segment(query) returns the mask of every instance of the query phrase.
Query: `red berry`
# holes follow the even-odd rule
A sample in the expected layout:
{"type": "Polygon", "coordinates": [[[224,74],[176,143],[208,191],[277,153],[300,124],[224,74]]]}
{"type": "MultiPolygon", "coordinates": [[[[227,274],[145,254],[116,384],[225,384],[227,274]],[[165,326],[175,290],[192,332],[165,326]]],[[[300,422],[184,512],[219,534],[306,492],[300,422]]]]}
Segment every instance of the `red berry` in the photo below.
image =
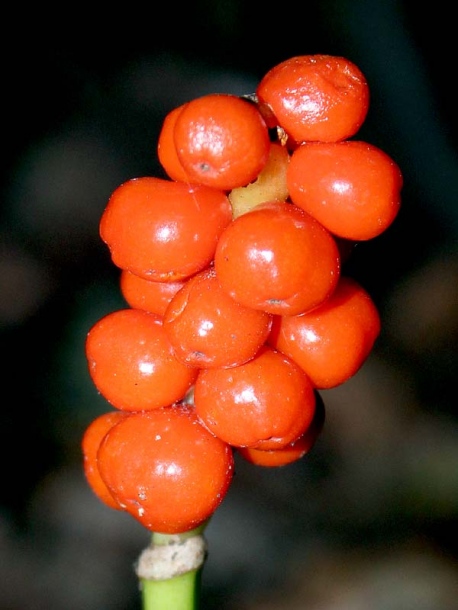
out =
{"type": "Polygon", "coordinates": [[[83,466],[85,475],[88,483],[92,490],[99,499],[110,508],[121,510],[121,507],[110,491],[101,477],[98,467],[98,460],[97,455],[100,444],[104,437],[111,428],[122,420],[127,414],[120,411],[110,411],[99,416],[91,422],[84,432],[82,440],[83,466]]]}
{"type": "Polygon", "coordinates": [[[334,235],[351,240],[367,240],[378,236],[389,227],[397,215],[400,205],[400,194],[403,182],[399,167],[385,152],[370,144],[360,141],[348,141],[337,143],[324,143],[320,142],[303,144],[293,152],[287,171],[287,182],[291,200],[315,218],[334,235]]]}
{"type": "Polygon", "coordinates": [[[316,393],[316,410],[312,422],[305,432],[296,440],[283,447],[272,449],[261,449],[250,447],[238,447],[237,452],[247,461],[259,466],[270,467],[276,467],[288,465],[299,460],[307,454],[308,454],[315,444],[323,428],[325,417],[325,411],[324,404],[320,396],[316,393]]]}
{"type": "Polygon", "coordinates": [[[177,118],[185,105],[184,104],[171,110],[166,116],[163,122],[159,135],[157,148],[158,158],[161,165],[170,178],[177,181],[190,182],[187,172],[184,169],[178,157],[175,145],[174,136],[174,131],[177,118]]]}
{"type": "Polygon", "coordinates": [[[130,307],[143,310],[163,316],[168,305],[173,297],[184,285],[187,280],[167,281],[159,281],[147,280],[126,270],[122,270],[120,278],[120,287],[122,295],[130,307]]]}
{"type": "Polygon", "coordinates": [[[194,390],[194,402],[197,415],[207,428],[224,441],[234,446],[251,446],[257,448],[270,449],[284,446],[298,439],[305,431],[312,421],[315,409],[315,397],[313,387],[306,374],[289,357],[265,345],[253,359],[239,366],[225,369],[208,369],[199,371],[194,390]]]}
{"type": "Polygon", "coordinates": [[[101,238],[109,247],[114,264],[146,279],[157,281],[175,281],[184,279],[205,268],[212,261],[218,240],[223,230],[232,220],[232,209],[227,196],[223,191],[200,185],[193,185],[150,177],[132,179],[118,187],[111,196],[101,218],[100,227],[101,238]]]}
{"type": "Polygon", "coordinates": [[[178,158],[190,181],[224,190],[228,190],[246,185],[256,179],[268,159],[270,144],[268,128],[257,106],[235,95],[223,94],[208,94],[187,103],[177,115],[174,128],[174,140],[178,158]]]}
{"type": "Polygon", "coordinates": [[[343,383],[358,371],[368,356],[380,331],[380,317],[376,306],[370,296],[357,281],[349,277],[341,276],[337,288],[328,300],[311,311],[298,316],[282,316],[274,317],[272,330],[268,340],[269,344],[280,350],[294,360],[307,374],[316,388],[324,389],[334,387],[343,383]]]}
{"type": "Polygon", "coordinates": [[[265,312],[247,307],[233,300],[220,286],[215,271],[211,268],[190,278],[182,289],[174,296],[165,313],[163,323],[165,331],[174,349],[176,357],[187,364],[202,368],[217,367],[228,367],[242,364],[253,357],[266,340],[270,332],[272,316],[265,312]]]}
{"type": "Polygon", "coordinates": [[[330,295],[336,286],[340,272],[340,255],[336,242],[328,231],[312,217],[296,206],[289,203],[279,202],[269,202],[258,206],[236,218],[223,232],[217,245],[214,262],[217,275],[222,288],[234,299],[245,306],[280,315],[295,315],[316,307],[330,295]]]}
{"type": "Polygon", "coordinates": [[[193,529],[208,519],[222,502],[229,488],[233,474],[233,455],[230,447],[207,430],[198,422],[192,407],[179,405],[141,413],[131,414],[110,430],[103,440],[98,453],[99,470],[103,479],[120,506],[151,531],[169,534],[180,533],[193,529]]]}
{"type": "Polygon", "coordinates": [[[292,57],[271,68],[260,81],[256,90],[259,103],[266,106],[274,116],[278,125],[297,143],[309,141],[336,142],[353,136],[364,122],[369,108],[369,88],[365,77],[357,65],[345,58],[321,54],[292,57]]]}
{"type": "Polygon", "coordinates": [[[124,309],[110,313],[97,322],[89,331],[86,341],[86,355],[92,380],[99,391],[114,407],[126,411],[137,411],[154,409],[172,404],[184,397],[194,382],[197,374],[195,369],[177,360],[163,327],[162,318],[142,310],[124,309]]]}

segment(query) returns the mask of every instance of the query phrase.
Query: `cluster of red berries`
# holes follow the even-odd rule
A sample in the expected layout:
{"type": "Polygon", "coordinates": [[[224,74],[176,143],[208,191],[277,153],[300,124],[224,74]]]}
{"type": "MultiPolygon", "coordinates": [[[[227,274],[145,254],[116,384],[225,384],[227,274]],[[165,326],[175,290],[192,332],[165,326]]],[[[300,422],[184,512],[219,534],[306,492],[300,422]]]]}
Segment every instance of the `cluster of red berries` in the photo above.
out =
{"type": "Polygon", "coordinates": [[[235,452],[256,465],[279,466],[296,461],[310,451],[322,428],[325,410],[318,391],[342,384],[357,372],[367,358],[381,329],[378,308],[360,284],[340,271],[354,244],[379,236],[393,222],[399,209],[402,175],[396,163],[378,147],[353,138],[366,118],[369,105],[369,87],[360,69],[346,58],[324,55],[304,55],[285,60],[266,73],[253,95],[208,94],[175,108],[164,119],[157,146],[158,157],[167,177],[141,177],[127,181],[113,192],[100,220],[100,236],[109,248],[113,263],[121,270],[120,289],[128,306],[103,317],[90,329],[85,345],[91,381],[114,409],[98,417],[88,426],[82,441],[85,475],[95,494],[110,507],[127,511],[153,532],[180,533],[196,527],[212,515],[227,493],[233,476],[235,452]]]}

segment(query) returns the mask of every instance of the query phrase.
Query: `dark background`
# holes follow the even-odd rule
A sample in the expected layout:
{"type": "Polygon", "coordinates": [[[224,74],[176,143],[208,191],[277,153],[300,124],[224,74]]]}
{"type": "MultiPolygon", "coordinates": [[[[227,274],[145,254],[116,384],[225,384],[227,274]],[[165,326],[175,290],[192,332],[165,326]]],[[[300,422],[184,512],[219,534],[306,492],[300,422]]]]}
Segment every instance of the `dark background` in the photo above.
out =
{"type": "Polygon", "coordinates": [[[89,490],[82,474],[80,438],[89,421],[109,408],[89,381],[84,354],[85,334],[103,314],[124,306],[118,287],[118,273],[98,235],[98,221],[112,191],[125,180],[142,175],[162,175],[156,156],[156,141],[164,114],[180,103],[209,92],[251,93],[267,69],[293,55],[324,53],[347,56],[361,68],[369,81],[372,98],[368,117],[358,136],[384,149],[399,163],[404,175],[403,205],[397,220],[382,236],[357,247],[346,269],[370,291],[382,314],[383,332],[366,364],[352,380],[323,394],[327,418],[323,433],[310,455],[294,465],[272,471],[238,462],[233,487],[208,528],[209,554],[203,580],[203,607],[207,610],[411,610],[452,610],[458,607],[458,546],[453,535],[458,510],[458,436],[456,399],[458,315],[458,183],[455,20],[444,1],[429,5],[411,1],[331,0],[273,5],[255,2],[202,0],[184,5],[167,3],[159,9],[131,5],[96,16],[87,9],[35,13],[12,7],[10,43],[2,43],[3,160],[0,170],[0,324],[3,400],[0,418],[0,455],[4,478],[0,490],[0,610],[135,610],[141,607],[133,565],[150,536],[128,516],[102,506],[89,490]]]}

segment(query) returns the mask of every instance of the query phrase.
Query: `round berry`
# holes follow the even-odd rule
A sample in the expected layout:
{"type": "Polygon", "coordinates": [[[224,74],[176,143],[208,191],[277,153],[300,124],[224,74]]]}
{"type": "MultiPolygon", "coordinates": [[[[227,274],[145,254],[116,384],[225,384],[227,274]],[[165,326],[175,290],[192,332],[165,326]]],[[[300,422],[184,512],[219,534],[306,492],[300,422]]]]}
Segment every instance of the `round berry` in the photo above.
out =
{"type": "Polygon", "coordinates": [[[98,452],[99,470],[106,485],[121,507],[129,513],[149,530],[158,533],[174,534],[192,530],[208,519],[224,499],[233,477],[233,453],[230,447],[207,430],[198,422],[193,408],[185,405],[176,406],[140,413],[131,414],[110,430],[104,438],[98,452]]]}
{"type": "Polygon", "coordinates": [[[312,422],[303,434],[296,440],[282,447],[271,449],[266,449],[250,447],[238,447],[236,452],[240,455],[247,461],[258,466],[271,467],[279,467],[294,463],[299,460],[311,451],[320,435],[324,425],[325,417],[325,409],[323,401],[319,394],[315,392],[316,398],[316,407],[314,416],[312,422]]]}
{"type": "Polygon", "coordinates": [[[223,369],[206,369],[199,372],[194,389],[194,402],[197,415],[207,428],[218,437],[233,446],[251,446],[256,448],[271,449],[285,446],[299,438],[309,426],[313,418],[315,409],[315,397],[313,387],[308,377],[296,363],[280,352],[265,345],[255,357],[246,363],[236,367],[223,369]]]}
{"type": "Polygon", "coordinates": [[[93,325],[86,338],[86,354],[90,375],[95,386],[106,399],[115,407],[124,411],[137,411],[153,409],[169,405],[182,399],[194,383],[198,371],[178,360],[164,330],[161,317],[143,310],[123,309],[108,314],[93,325]]]}
{"type": "Polygon", "coordinates": [[[264,343],[270,333],[272,316],[262,311],[246,307],[235,301],[221,288],[214,269],[210,268],[190,278],[182,289],[174,296],[166,310],[163,321],[164,329],[178,359],[187,364],[201,368],[218,367],[229,367],[241,364],[252,358],[264,343]]]}
{"type": "Polygon", "coordinates": [[[315,218],[334,235],[350,240],[360,241],[375,238],[387,229],[398,214],[401,199],[400,195],[403,182],[402,175],[398,166],[386,153],[375,146],[362,141],[346,141],[337,143],[327,143],[319,142],[302,144],[292,154],[287,173],[287,182],[291,200],[315,218]]]}
{"type": "Polygon", "coordinates": [[[82,442],[83,464],[84,473],[87,481],[93,492],[103,503],[109,507],[117,510],[121,510],[119,503],[107,487],[99,472],[97,455],[100,444],[104,437],[111,428],[122,420],[127,414],[121,411],[109,411],[95,418],[86,429],[83,435],[82,442]]]}
{"type": "Polygon", "coordinates": [[[100,221],[100,236],[109,248],[114,264],[146,279],[157,281],[176,281],[186,278],[203,269],[212,261],[217,243],[222,231],[232,220],[232,210],[227,195],[222,191],[202,185],[194,185],[151,177],[132,179],[118,187],[111,196],[100,221]]]}
{"type": "Polygon", "coordinates": [[[274,316],[272,328],[268,343],[289,356],[305,371],[316,388],[327,389],[342,384],[359,370],[371,351],[380,331],[381,324],[378,309],[366,290],[353,278],[341,276],[335,291],[325,302],[311,311],[298,316],[274,316]]]}
{"type": "Polygon", "coordinates": [[[369,106],[369,88],[365,77],[359,67],[346,58],[322,54],[292,57],[278,64],[269,70],[260,81],[256,90],[259,104],[265,104],[276,119],[277,125],[283,128],[290,137],[297,143],[308,141],[337,142],[348,138],[356,134],[366,118],[369,106]]]}
{"type": "Polygon", "coordinates": [[[190,181],[224,190],[228,190],[248,184],[256,178],[266,163],[269,155],[270,143],[268,128],[256,105],[235,95],[225,94],[209,94],[188,102],[177,116],[174,129],[174,140],[178,158],[190,181]]]}
{"type": "Polygon", "coordinates": [[[279,315],[295,315],[316,307],[330,295],[336,286],[340,273],[340,254],[335,241],[329,232],[311,216],[295,205],[283,202],[269,202],[258,206],[238,217],[223,231],[216,248],[214,264],[221,287],[235,300],[246,306],[279,315]]]}
{"type": "Polygon", "coordinates": [[[120,290],[125,300],[129,306],[136,309],[140,309],[163,316],[169,303],[175,295],[185,284],[186,280],[168,281],[160,281],[148,280],[126,270],[122,270],[120,277],[120,290]]]}

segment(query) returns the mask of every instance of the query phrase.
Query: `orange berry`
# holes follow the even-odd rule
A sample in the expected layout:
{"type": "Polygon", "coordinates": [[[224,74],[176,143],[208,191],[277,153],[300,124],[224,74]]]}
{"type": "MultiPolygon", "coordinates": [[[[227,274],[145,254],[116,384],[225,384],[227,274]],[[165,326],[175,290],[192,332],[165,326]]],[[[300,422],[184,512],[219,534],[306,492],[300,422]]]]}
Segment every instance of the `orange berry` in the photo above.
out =
{"type": "Polygon", "coordinates": [[[358,371],[368,356],[380,331],[380,318],[378,310],[370,296],[357,281],[342,275],[335,290],[325,302],[311,311],[298,316],[284,316],[274,317],[272,328],[268,343],[294,360],[307,374],[315,388],[324,389],[332,388],[345,382],[358,371]]]}
{"type": "Polygon", "coordinates": [[[241,364],[253,357],[264,343],[270,333],[272,316],[262,311],[246,307],[233,300],[220,286],[214,269],[210,268],[190,278],[182,289],[174,296],[166,310],[163,320],[164,329],[178,359],[187,364],[202,368],[229,367],[241,364]]]}
{"type": "Polygon", "coordinates": [[[200,184],[226,190],[246,185],[254,180],[267,162],[270,146],[269,130],[259,110],[255,104],[234,95],[226,94],[209,94],[188,102],[177,116],[174,131],[175,146],[178,158],[189,179],[200,184]]]}
{"type": "Polygon", "coordinates": [[[176,120],[185,105],[184,104],[171,110],[166,116],[164,120],[158,137],[157,150],[159,162],[166,173],[172,180],[187,182],[189,181],[188,176],[181,163],[177,155],[174,138],[174,131],[176,120]]]}
{"type": "Polygon", "coordinates": [[[108,488],[121,506],[150,531],[168,534],[184,533],[199,526],[211,516],[223,500],[230,486],[234,471],[232,449],[202,426],[197,419],[193,407],[177,405],[152,411],[131,414],[108,432],[101,445],[98,453],[99,471],[108,488]]]}
{"type": "Polygon", "coordinates": [[[95,386],[106,399],[115,407],[124,411],[137,411],[153,409],[169,405],[183,399],[194,382],[197,374],[196,370],[179,361],[175,356],[171,345],[165,333],[161,317],[143,310],[123,309],[108,314],[93,325],[86,338],[86,354],[90,375],[95,386]]]}
{"type": "Polygon", "coordinates": [[[303,144],[292,153],[287,172],[287,182],[291,200],[314,217],[333,234],[342,238],[358,241],[371,239],[379,235],[388,228],[398,214],[401,198],[400,194],[403,182],[402,175],[398,166],[386,153],[377,147],[362,141],[346,141],[335,143],[316,142],[303,144]]]}
{"type": "Polygon", "coordinates": [[[305,434],[297,440],[292,442],[281,448],[268,450],[257,449],[252,447],[238,447],[237,452],[247,461],[258,466],[271,467],[275,467],[284,466],[297,461],[303,457],[309,450],[309,443],[307,437],[307,433],[303,433],[305,434]]]}
{"type": "Polygon", "coordinates": [[[357,132],[367,116],[369,104],[369,88],[365,77],[359,68],[351,61],[342,57],[319,54],[293,57],[276,65],[266,73],[259,83],[256,92],[260,104],[266,104],[275,116],[278,124],[298,143],[308,141],[336,142],[351,137],[357,132]]]}
{"type": "Polygon", "coordinates": [[[337,283],[340,272],[340,254],[334,239],[328,231],[311,216],[295,205],[283,202],[269,202],[258,206],[236,218],[222,233],[215,252],[214,265],[221,286],[235,300],[246,306],[279,315],[296,315],[317,306],[332,293],[337,283]]]}
{"type": "Polygon", "coordinates": [[[173,297],[178,291],[185,284],[186,280],[172,281],[159,281],[147,280],[126,270],[122,270],[120,277],[120,287],[122,295],[128,304],[133,308],[140,309],[163,316],[168,305],[173,297]]]}
{"type": "Polygon", "coordinates": [[[203,269],[212,261],[221,231],[232,221],[232,209],[227,196],[223,191],[205,186],[195,185],[152,177],[144,177],[127,181],[113,192],[99,222],[101,239],[108,245],[114,265],[150,280],[159,281],[176,281],[186,278],[203,269]]]}
{"type": "Polygon", "coordinates": [[[82,439],[83,466],[85,476],[90,487],[97,497],[110,508],[121,510],[121,507],[110,491],[101,477],[98,467],[97,459],[97,455],[100,444],[104,437],[110,429],[128,415],[121,411],[110,411],[99,416],[91,422],[84,432],[82,439]]]}
{"type": "Polygon", "coordinates": [[[247,461],[258,466],[271,467],[276,467],[288,465],[299,460],[311,451],[320,435],[324,425],[325,417],[325,409],[323,401],[320,395],[316,392],[316,407],[313,419],[306,431],[296,440],[282,447],[271,449],[267,449],[248,447],[238,447],[237,452],[247,461]]]}
{"type": "Polygon", "coordinates": [[[218,437],[233,446],[251,446],[257,448],[271,449],[284,446],[296,440],[304,433],[312,421],[315,409],[315,396],[312,384],[303,370],[292,360],[280,352],[268,346],[263,346],[255,357],[243,364],[232,368],[216,368],[200,370],[195,383],[194,392],[194,402],[197,415],[206,427],[218,437]]]}

